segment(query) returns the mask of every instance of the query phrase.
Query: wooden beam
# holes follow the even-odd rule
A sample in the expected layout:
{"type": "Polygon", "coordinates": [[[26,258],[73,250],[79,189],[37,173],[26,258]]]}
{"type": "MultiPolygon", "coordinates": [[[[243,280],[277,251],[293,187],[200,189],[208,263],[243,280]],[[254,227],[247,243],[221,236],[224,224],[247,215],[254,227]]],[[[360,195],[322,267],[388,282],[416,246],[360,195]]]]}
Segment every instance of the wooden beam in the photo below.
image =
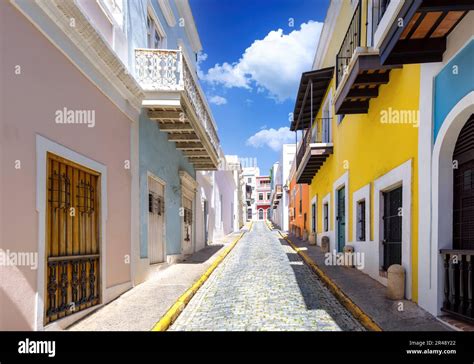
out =
{"type": "Polygon", "coordinates": [[[148,117],[153,120],[162,120],[164,119],[175,120],[183,122],[187,120],[186,115],[183,111],[148,111],[148,117]]]}
{"type": "Polygon", "coordinates": [[[177,122],[175,123],[164,123],[160,122],[159,125],[161,131],[171,132],[175,131],[186,132],[190,132],[194,131],[193,127],[188,123],[177,122]]]}
{"type": "Polygon", "coordinates": [[[175,133],[171,133],[169,134],[168,135],[168,139],[169,141],[178,142],[196,142],[200,141],[199,137],[196,134],[192,133],[181,133],[183,134],[175,133]]]}
{"type": "Polygon", "coordinates": [[[201,150],[205,149],[204,148],[201,142],[176,142],[176,148],[179,149],[193,150],[194,149],[201,150]]]}
{"type": "Polygon", "coordinates": [[[190,156],[194,157],[201,156],[208,156],[209,154],[205,149],[199,150],[189,150],[185,149],[182,151],[184,155],[189,157],[190,156]]]}
{"type": "Polygon", "coordinates": [[[355,80],[354,85],[376,85],[385,84],[389,82],[389,73],[387,72],[385,73],[361,74],[358,75],[355,80]]]}
{"type": "Polygon", "coordinates": [[[365,87],[367,88],[354,88],[350,90],[346,98],[347,99],[369,98],[378,97],[378,87],[371,88],[365,87]]]}

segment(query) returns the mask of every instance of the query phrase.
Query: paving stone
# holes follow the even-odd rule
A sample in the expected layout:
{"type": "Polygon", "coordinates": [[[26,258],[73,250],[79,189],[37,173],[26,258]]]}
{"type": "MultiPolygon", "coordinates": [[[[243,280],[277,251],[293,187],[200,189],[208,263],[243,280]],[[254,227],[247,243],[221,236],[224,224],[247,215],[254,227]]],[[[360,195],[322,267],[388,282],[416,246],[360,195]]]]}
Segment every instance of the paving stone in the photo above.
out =
{"type": "Polygon", "coordinates": [[[255,222],[251,232],[246,233],[243,237],[196,294],[170,329],[176,331],[340,331],[364,330],[361,324],[347,311],[289,245],[273,232],[269,231],[263,222],[255,222]]]}

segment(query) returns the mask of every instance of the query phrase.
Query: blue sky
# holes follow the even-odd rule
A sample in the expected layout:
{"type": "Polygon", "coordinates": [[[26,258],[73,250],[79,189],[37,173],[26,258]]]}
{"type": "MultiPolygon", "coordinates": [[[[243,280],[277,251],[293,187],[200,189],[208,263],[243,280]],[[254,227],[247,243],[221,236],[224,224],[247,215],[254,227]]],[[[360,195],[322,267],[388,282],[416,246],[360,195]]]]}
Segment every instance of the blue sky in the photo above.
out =
{"type": "Polygon", "coordinates": [[[212,108],[224,152],[250,158],[256,157],[262,174],[267,174],[272,164],[280,158],[280,147],[282,143],[294,142],[294,133],[289,132],[289,113],[293,112],[295,99],[301,73],[311,69],[312,62],[329,1],[325,0],[191,0],[190,2],[203,46],[203,50],[199,64],[201,82],[212,108]]]}

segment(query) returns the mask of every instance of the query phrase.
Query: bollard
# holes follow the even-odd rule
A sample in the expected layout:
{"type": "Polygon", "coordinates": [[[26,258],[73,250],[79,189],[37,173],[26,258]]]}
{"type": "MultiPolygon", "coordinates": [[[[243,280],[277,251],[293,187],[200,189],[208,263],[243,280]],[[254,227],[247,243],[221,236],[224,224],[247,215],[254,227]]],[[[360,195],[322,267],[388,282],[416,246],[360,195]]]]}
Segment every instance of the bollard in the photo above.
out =
{"type": "Polygon", "coordinates": [[[405,295],[405,270],[401,265],[395,264],[389,267],[387,271],[388,275],[387,292],[387,296],[389,299],[396,300],[404,299],[405,295]]]}

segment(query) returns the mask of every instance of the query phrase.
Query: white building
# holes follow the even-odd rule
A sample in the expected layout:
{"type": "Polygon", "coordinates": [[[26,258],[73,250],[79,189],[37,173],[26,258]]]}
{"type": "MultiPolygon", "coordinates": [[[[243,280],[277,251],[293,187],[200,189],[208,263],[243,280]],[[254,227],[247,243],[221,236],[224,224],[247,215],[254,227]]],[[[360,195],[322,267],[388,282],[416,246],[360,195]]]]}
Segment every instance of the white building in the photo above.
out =
{"type": "Polygon", "coordinates": [[[260,174],[260,171],[258,167],[254,166],[255,167],[243,167],[243,177],[245,185],[246,200],[247,204],[246,221],[251,221],[257,218],[257,207],[256,209],[257,193],[256,188],[257,182],[257,178],[260,174]]]}
{"type": "Polygon", "coordinates": [[[289,208],[289,192],[288,194],[289,179],[292,163],[295,157],[296,149],[295,144],[283,144],[280,160],[277,165],[276,172],[274,164],[274,176],[272,182],[272,221],[284,231],[288,231],[289,227],[289,218],[288,214],[289,208]]]}
{"type": "Polygon", "coordinates": [[[221,162],[218,171],[198,171],[196,180],[198,184],[196,199],[196,242],[193,251],[197,251],[210,244],[215,243],[222,239],[225,235],[239,230],[242,224],[239,220],[242,214],[242,210],[243,200],[241,184],[241,169],[237,156],[224,157],[221,153],[221,162]]]}

